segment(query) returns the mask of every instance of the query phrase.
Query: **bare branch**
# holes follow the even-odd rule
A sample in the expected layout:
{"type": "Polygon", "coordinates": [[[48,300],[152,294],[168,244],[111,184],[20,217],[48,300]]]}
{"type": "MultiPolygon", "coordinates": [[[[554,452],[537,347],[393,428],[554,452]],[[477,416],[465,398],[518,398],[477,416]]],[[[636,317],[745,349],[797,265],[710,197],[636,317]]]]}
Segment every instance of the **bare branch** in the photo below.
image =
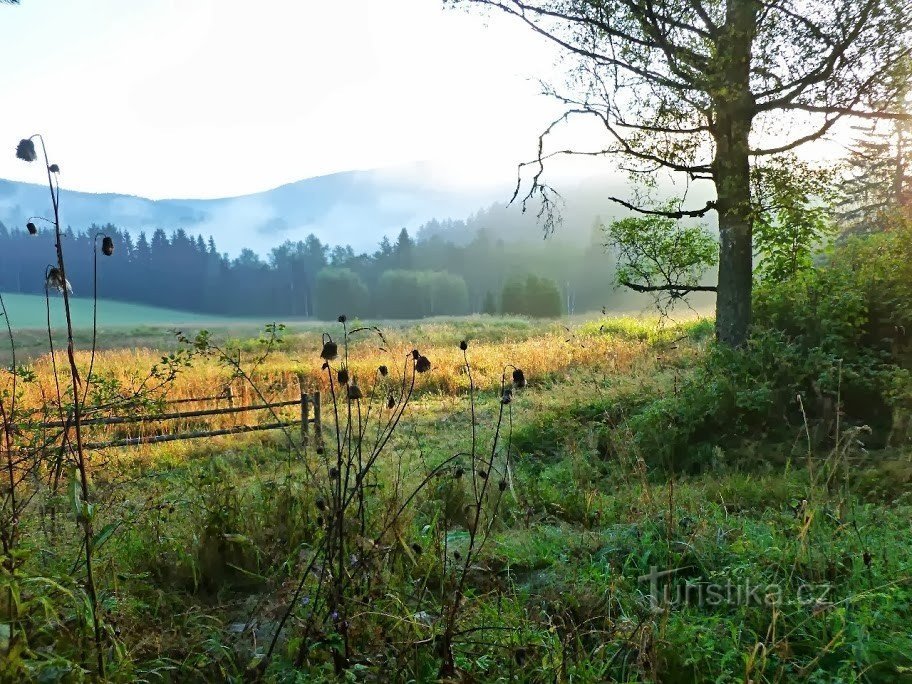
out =
{"type": "Polygon", "coordinates": [[[667,291],[672,293],[672,296],[680,297],[692,292],[717,292],[717,286],[711,286],[697,285],[691,286],[674,284],[652,285],[642,285],[627,281],[622,281],[620,284],[628,288],[641,293],[650,292],[667,291]]]}

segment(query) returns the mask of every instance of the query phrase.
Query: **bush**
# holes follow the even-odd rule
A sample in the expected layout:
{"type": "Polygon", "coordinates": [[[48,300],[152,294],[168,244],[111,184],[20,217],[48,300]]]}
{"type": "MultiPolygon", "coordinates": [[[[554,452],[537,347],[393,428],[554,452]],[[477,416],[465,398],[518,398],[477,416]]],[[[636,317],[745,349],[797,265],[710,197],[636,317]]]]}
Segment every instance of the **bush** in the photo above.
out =
{"type": "Polygon", "coordinates": [[[551,318],[560,316],[562,311],[561,296],[557,285],[551,280],[529,274],[524,280],[515,276],[509,279],[503,287],[501,299],[503,313],[525,315],[538,318],[551,318]]]}
{"type": "Polygon", "coordinates": [[[909,421],[905,418],[912,407],[912,386],[908,337],[912,330],[912,224],[898,220],[888,233],[852,239],[830,250],[822,264],[781,282],[766,281],[756,285],[752,336],[744,349],[736,350],[714,345],[671,393],[631,407],[626,421],[634,446],[649,463],[694,469],[707,464],[714,449],[741,443],[747,439],[794,439],[808,419],[817,446],[834,439],[837,409],[842,427],[865,424],[873,430],[867,445],[877,447],[909,421]]]}
{"type": "Polygon", "coordinates": [[[349,316],[362,316],[367,313],[368,292],[366,287],[358,275],[348,268],[327,268],[320,271],[317,276],[315,285],[316,301],[316,314],[318,318],[325,320],[335,319],[339,315],[343,313],[349,316]]]}
{"type": "Polygon", "coordinates": [[[469,312],[468,288],[463,278],[446,272],[397,270],[391,270],[383,273],[379,280],[376,295],[375,308],[379,315],[389,318],[416,318],[439,315],[463,315],[469,312]]]}

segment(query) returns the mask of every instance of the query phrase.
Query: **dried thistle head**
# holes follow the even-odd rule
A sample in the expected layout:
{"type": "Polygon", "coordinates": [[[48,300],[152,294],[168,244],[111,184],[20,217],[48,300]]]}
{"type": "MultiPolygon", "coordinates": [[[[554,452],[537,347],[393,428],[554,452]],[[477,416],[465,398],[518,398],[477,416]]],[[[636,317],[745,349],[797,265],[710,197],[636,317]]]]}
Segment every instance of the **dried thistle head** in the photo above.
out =
{"type": "Polygon", "coordinates": [[[501,400],[501,404],[507,405],[512,402],[512,389],[508,388],[504,388],[501,400]]]}
{"type": "Polygon", "coordinates": [[[46,287],[49,289],[54,289],[62,294],[66,290],[70,295],[73,291],[71,285],[63,276],[58,267],[53,267],[48,270],[46,280],[46,287]]]}
{"type": "Polygon", "coordinates": [[[26,225],[27,230],[30,235],[35,235],[37,232],[37,228],[36,224],[32,222],[28,222],[26,225]]]}
{"type": "Polygon", "coordinates": [[[112,238],[108,236],[104,236],[101,249],[103,254],[106,256],[111,256],[114,251],[114,243],[112,238]]]}
{"type": "Polygon", "coordinates": [[[396,401],[393,394],[391,393],[390,393],[387,398],[387,408],[391,410],[395,407],[396,403],[396,401]]]}
{"type": "Polygon", "coordinates": [[[347,369],[343,367],[343,368],[339,369],[337,373],[337,379],[340,385],[344,385],[348,383],[349,378],[349,374],[347,369]]]}
{"type": "Polygon", "coordinates": [[[411,353],[411,355],[414,360],[418,360],[421,355],[418,349],[413,349],[411,353]]]}
{"type": "Polygon", "coordinates": [[[324,343],[320,356],[320,357],[327,361],[336,359],[338,355],[338,346],[330,339],[324,343]]]}
{"type": "Polygon", "coordinates": [[[427,357],[420,354],[416,361],[415,366],[417,373],[423,373],[427,372],[431,370],[431,363],[427,357]]]}
{"type": "Polygon", "coordinates": [[[342,314],[338,316],[337,321],[344,324],[347,320],[347,316],[343,314],[342,314]]]}
{"type": "Polygon", "coordinates": [[[388,374],[388,369],[386,365],[380,365],[378,369],[379,374],[385,378],[388,374]]]}
{"type": "Polygon", "coordinates": [[[466,351],[468,347],[468,344],[466,340],[462,340],[459,345],[461,351],[466,351]]]}
{"type": "Polygon", "coordinates": [[[527,383],[524,373],[521,369],[514,369],[512,375],[513,384],[515,388],[520,389],[525,387],[527,383]]]}
{"type": "Polygon", "coordinates": [[[357,384],[354,383],[348,387],[348,399],[354,401],[360,400],[364,397],[360,388],[357,384]]]}
{"type": "Polygon", "coordinates": [[[60,173],[60,169],[58,164],[54,163],[49,165],[48,169],[51,173],[55,174],[59,174],[60,173]]]}
{"type": "Polygon", "coordinates": [[[34,143],[31,139],[23,139],[19,141],[16,150],[16,157],[19,159],[27,162],[31,162],[37,160],[37,155],[34,143]]]}

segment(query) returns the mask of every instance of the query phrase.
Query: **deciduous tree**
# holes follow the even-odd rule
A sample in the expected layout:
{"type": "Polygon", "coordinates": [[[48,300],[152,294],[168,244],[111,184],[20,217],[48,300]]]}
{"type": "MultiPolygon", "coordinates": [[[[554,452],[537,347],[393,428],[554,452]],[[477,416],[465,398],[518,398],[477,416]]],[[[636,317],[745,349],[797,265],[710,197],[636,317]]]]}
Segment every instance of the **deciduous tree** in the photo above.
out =
{"type": "MultiPolygon", "coordinates": [[[[827,134],[842,118],[896,118],[904,115],[884,108],[897,84],[890,77],[891,67],[910,54],[910,0],[449,0],[490,6],[509,14],[563,49],[574,65],[575,87],[566,92],[549,91],[566,104],[566,112],[541,133],[537,158],[519,166],[535,170],[526,199],[541,199],[547,219],[554,193],[543,180],[544,162],[557,155],[618,156],[626,170],[651,177],[662,168],[685,175],[689,182],[708,182],[714,186],[716,198],[700,206],[677,208],[671,212],[614,196],[610,199],[636,212],[675,218],[717,215],[720,234],[716,326],[719,341],[738,346],[746,340],[751,316],[752,261],[754,217],[751,190],[751,168],[757,161],[787,152],[827,134]],[[556,127],[574,117],[594,117],[604,129],[606,144],[590,149],[546,150],[545,140],[556,127]]],[[[679,291],[679,283],[664,283],[658,287],[679,291]]]]}

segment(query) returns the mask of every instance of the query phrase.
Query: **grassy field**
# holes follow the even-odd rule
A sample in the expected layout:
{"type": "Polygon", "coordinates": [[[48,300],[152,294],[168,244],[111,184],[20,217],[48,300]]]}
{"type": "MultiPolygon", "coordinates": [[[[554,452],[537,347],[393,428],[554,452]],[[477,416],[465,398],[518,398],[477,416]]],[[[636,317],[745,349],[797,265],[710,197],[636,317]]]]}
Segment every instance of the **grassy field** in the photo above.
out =
{"type": "MultiPolygon", "coordinates": [[[[207,325],[221,325],[237,323],[238,319],[206,315],[103,299],[98,301],[98,325],[104,328],[140,328],[144,326],[207,325]]],[[[45,297],[41,295],[15,294],[3,294],[13,329],[45,329],[47,324],[47,309],[45,297]]],[[[92,328],[93,304],[92,298],[70,297],[74,327],[81,329],[92,328]]],[[[50,299],[52,326],[59,327],[65,325],[62,296],[54,294],[50,299]]]]}
{"type": "MultiPolygon", "coordinates": [[[[176,345],[174,331],[178,329],[192,335],[203,329],[212,331],[219,339],[233,341],[240,345],[256,337],[268,321],[267,317],[247,318],[220,317],[159,308],[108,300],[99,300],[97,310],[96,347],[101,350],[146,349],[156,351],[173,349],[176,345]]],[[[476,335],[479,340],[495,342],[507,339],[517,341],[547,329],[562,329],[559,323],[537,322],[521,318],[478,316],[459,318],[434,318],[417,321],[364,321],[362,325],[375,325],[390,333],[407,328],[417,340],[428,330],[438,336],[443,335],[448,321],[457,321],[460,329],[449,336],[451,341],[463,333],[476,335]]],[[[17,356],[20,361],[34,359],[48,352],[47,309],[45,298],[37,295],[3,294],[10,323],[16,334],[17,356]]],[[[75,296],[71,301],[76,347],[83,350],[92,348],[93,301],[75,296]]],[[[303,340],[316,338],[330,324],[320,321],[279,319],[286,325],[289,336],[303,340]]],[[[65,348],[65,318],[61,296],[53,295],[50,300],[51,323],[55,348],[65,348]]],[[[11,356],[8,344],[0,347],[0,362],[9,363],[11,356]]],[[[567,324],[575,325],[587,319],[584,315],[568,319],[567,324]]]]}
{"type": "MultiPolygon", "coordinates": [[[[165,309],[109,300],[99,300],[97,308],[98,344],[100,349],[131,347],[150,347],[155,348],[172,345],[173,338],[172,329],[177,327],[212,328],[228,331],[235,335],[254,335],[262,323],[257,319],[236,319],[165,309]]],[[[65,316],[62,297],[54,294],[47,303],[43,295],[3,294],[11,326],[16,333],[17,347],[20,359],[31,359],[48,351],[48,302],[55,345],[65,344],[65,316]]],[[[92,346],[93,302],[90,298],[72,297],[71,306],[77,346],[84,348],[92,346]]],[[[7,344],[0,351],[0,361],[8,363],[11,355],[7,344]]],[[[0,321],[5,329],[6,322],[0,321]]]]}
{"type": "MultiPolygon", "coordinates": [[[[296,681],[665,682],[906,681],[912,668],[909,520],[912,513],[912,464],[903,450],[860,451],[854,432],[835,446],[809,451],[800,425],[784,440],[758,435],[736,444],[717,440],[701,462],[681,468],[660,459],[636,426],[643,416],[661,415],[705,355],[712,327],[701,320],[663,328],[635,319],[602,319],[564,324],[483,318],[435,321],[357,333],[348,349],[349,385],[358,384],[364,399],[331,401],[345,353],[321,370],[323,343],[315,328],[286,330],[283,341],[221,337],[200,345],[166,390],[169,398],[196,395],[231,383],[246,400],[295,395],[298,375],[326,396],[323,443],[280,434],[216,439],[91,454],[96,569],[107,676],[114,681],[296,681]],[[365,499],[338,528],[327,517],[347,472],[343,463],[370,453],[374,439],[350,441],[375,415],[383,426],[385,397],[409,383],[413,347],[430,360],[431,370],[416,375],[410,402],[358,493],[365,499]],[[337,528],[344,530],[345,554],[323,555],[337,528]],[[514,365],[525,373],[504,403],[501,376],[509,387],[514,365]]],[[[16,591],[15,618],[1,634],[22,634],[0,672],[7,679],[82,680],[96,672],[77,524],[63,483],[54,487],[52,461],[29,473],[32,498],[22,518],[16,572],[3,575],[3,585],[16,591]]],[[[112,350],[97,355],[95,403],[135,393],[164,350],[112,350]]],[[[36,406],[54,390],[48,358],[32,364],[33,379],[21,387],[23,406],[36,406]]],[[[678,429],[670,412],[663,428],[670,440],[678,429]]],[[[340,344],[341,325],[323,325],[340,344]]],[[[83,378],[90,359],[80,352],[83,378]]]]}

